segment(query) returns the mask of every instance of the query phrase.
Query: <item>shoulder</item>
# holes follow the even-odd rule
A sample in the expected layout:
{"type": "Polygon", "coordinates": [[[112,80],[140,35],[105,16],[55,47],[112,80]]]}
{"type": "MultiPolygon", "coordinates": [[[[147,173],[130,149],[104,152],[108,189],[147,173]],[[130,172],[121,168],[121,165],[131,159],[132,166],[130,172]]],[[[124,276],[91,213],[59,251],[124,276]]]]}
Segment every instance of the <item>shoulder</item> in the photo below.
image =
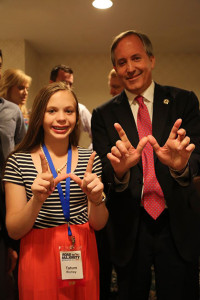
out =
{"type": "Polygon", "coordinates": [[[127,101],[128,101],[125,91],[122,91],[122,93],[118,95],[115,96],[101,105],[99,106],[95,109],[94,110],[95,112],[100,111],[106,111],[112,109],[112,108],[121,104],[127,101]]]}
{"type": "Polygon", "coordinates": [[[79,146],[77,146],[78,151],[79,155],[91,156],[89,155],[91,155],[93,151],[89,149],[79,146]]]}
{"type": "Polygon", "coordinates": [[[86,108],[85,105],[84,105],[80,103],[78,103],[78,106],[80,111],[85,109],[86,108]]]}
{"type": "Polygon", "coordinates": [[[18,106],[18,105],[3,98],[1,98],[1,103],[4,108],[7,108],[14,111],[15,112],[20,111],[19,107],[18,106]]]}
{"type": "Polygon", "coordinates": [[[19,165],[23,165],[27,163],[32,163],[32,159],[30,153],[17,152],[19,153],[14,153],[9,156],[7,162],[8,163],[14,163],[19,165]]]}
{"type": "Polygon", "coordinates": [[[197,98],[194,92],[193,91],[185,90],[185,89],[173,86],[164,85],[160,85],[156,83],[155,84],[155,92],[161,92],[165,94],[174,98],[185,96],[183,97],[195,97],[197,98]]]}
{"type": "Polygon", "coordinates": [[[79,112],[82,113],[89,113],[90,115],[90,113],[86,106],[82,104],[79,103],[78,106],[79,108],[79,112]]]}
{"type": "Polygon", "coordinates": [[[1,118],[2,120],[2,118],[7,120],[10,119],[16,120],[16,121],[20,119],[23,120],[23,117],[18,105],[9,101],[5,99],[1,98],[0,104],[1,118]]]}
{"type": "Polygon", "coordinates": [[[35,170],[34,170],[32,161],[31,156],[29,153],[15,153],[10,155],[7,161],[3,178],[3,181],[8,181],[14,183],[18,185],[24,185],[24,179],[35,177],[35,170]]]}
{"type": "MultiPolygon", "coordinates": [[[[93,150],[92,150],[78,146],[78,150],[79,158],[80,162],[81,160],[84,161],[82,160],[88,161],[90,157],[93,152],[93,150]]],[[[101,164],[101,161],[99,155],[96,153],[94,161],[94,165],[101,164]]]]}

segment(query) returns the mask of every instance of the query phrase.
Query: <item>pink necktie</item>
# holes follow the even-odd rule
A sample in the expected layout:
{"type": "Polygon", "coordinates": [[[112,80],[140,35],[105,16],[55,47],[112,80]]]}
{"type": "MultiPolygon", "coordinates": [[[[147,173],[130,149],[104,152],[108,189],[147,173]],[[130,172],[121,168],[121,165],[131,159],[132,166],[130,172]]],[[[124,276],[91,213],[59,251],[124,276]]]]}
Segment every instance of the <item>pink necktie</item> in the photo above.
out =
{"type": "MultiPolygon", "coordinates": [[[[143,150],[142,154],[143,174],[143,179],[144,183],[143,192],[142,205],[143,203],[145,209],[152,218],[156,220],[165,208],[165,202],[163,193],[158,181],[157,180],[155,172],[154,164],[153,149],[149,142],[148,142],[143,150]]],[[[137,118],[137,126],[138,130],[139,138],[140,139],[145,136],[152,135],[152,126],[150,116],[147,108],[143,100],[143,96],[138,96],[134,99],[138,102],[139,106],[137,118]]]]}

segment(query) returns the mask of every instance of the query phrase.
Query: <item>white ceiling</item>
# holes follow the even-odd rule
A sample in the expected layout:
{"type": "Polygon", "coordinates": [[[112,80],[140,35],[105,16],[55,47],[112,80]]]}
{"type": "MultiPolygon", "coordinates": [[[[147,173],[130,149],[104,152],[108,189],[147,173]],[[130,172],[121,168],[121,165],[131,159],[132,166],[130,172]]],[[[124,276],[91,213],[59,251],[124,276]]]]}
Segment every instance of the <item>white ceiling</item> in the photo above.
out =
{"type": "Polygon", "coordinates": [[[0,39],[24,39],[30,42],[33,47],[40,53],[52,54],[67,53],[105,53],[109,52],[109,48],[113,37],[123,31],[131,29],[136,29],[148,34],[154,45],[155,51],[170,52],[200,53],[200,0],[170,0],[166,1],[162,0],[113,0],[113,6],[107,10],[97,10],[92,5],[92,0],[0,0],[0,39]]]}

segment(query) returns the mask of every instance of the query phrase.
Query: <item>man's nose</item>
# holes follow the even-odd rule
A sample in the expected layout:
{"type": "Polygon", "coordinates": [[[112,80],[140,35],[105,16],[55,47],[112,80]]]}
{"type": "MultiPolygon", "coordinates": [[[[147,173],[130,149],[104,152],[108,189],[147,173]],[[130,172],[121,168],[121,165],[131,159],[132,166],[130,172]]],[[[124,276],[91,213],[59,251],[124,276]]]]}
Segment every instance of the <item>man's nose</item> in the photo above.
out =
{"type": "Polygon", "coordinates": [[[133,61],[131,60],[130,59],[127,63],[127,72],[134,72],[135,70],[135,65],[133,61]]]}

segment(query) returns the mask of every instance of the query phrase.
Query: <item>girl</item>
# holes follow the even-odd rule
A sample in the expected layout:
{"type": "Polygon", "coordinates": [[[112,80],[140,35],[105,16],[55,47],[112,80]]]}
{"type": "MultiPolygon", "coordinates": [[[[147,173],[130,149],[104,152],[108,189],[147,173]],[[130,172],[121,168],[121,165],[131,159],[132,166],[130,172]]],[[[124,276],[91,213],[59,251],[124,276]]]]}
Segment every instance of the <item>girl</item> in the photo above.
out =
{"type": "Polygon", "coordinates": [[[78,147],[79,125],[78,103],[75,94],[62,82],[57,82],[48,85],[39,92],[34,102],[27,134],[22,142],[7,161],[4,177],[7,209],[6,218],[7,229],[10,236],[15,239],[21,239],[19,266],[19,300],[36,300],[43,299],[60,300],[99,299],[98,264],[97,250],[94,231],[103,228],[108,218],[108,212],[105,205],[103,193],[103,185],[100,179],[101,173],[101,166],[100,159],[91,151],[78,147]]]}

